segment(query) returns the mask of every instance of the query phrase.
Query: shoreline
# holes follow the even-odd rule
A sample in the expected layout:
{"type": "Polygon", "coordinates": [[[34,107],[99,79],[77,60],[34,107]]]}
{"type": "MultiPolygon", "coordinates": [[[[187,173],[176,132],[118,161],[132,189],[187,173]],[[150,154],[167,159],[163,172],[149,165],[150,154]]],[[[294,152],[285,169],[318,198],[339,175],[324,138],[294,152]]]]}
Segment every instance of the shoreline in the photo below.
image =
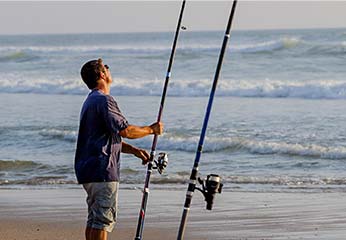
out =
{"type": "MultiPolygon", "coordinates": [[[[187,224],[185,239],[227,240],[234,239],[321,239],[329,240],[343,239],[346,234],[346,193],[265,193],[243,192],[226,192],[216,197],[212,211],[206,211],[203,197],[199,194],[195,194],[192,203],[187,224]]],[[[85,192],[81,189],[51,189],[47,190],[0,190],[0,239],[5,240],[23,239],[34,240],[83,239],[86,214],[85,192]]],[[[177,230],[179,226],[183,202],[185,198],[185,191],[151,190],[148,203],[143,238],[148,239],[176,239],[177,230]]],[[[139,209],[142,193],[137,190],[129,190],[119,189],[119,207],[118,222],[114,231],[109,234],[109,239],[133,239],[136,229],[139,209]]]]}

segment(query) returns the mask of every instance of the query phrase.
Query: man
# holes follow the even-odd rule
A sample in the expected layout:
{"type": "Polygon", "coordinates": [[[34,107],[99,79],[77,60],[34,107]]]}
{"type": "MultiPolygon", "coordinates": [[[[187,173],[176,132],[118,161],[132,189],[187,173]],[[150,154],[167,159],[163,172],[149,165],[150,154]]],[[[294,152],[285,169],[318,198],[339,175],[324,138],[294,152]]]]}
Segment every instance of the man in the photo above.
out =
{"type": "Polygon", "coordinates": [[[107,233],[113,230],[116,220],[118,186],[119,186],[120,152],[132,154],[141,159],[144,165],[149,159],[149,155],[145,150],[137,148],[122,141],[122,137],[132,139],[144,137],[150,134],[155,134],[160,135],[163,131],[163,124],[159,122],[151,125],[142,127],[130,125],[120,111],[116,102],[110,95],[110,86],[112,82],[112,77],[108,66],[103,64],[102,59],[88,61],[82,66],[81,73],[82,79],[91,91],[83,104],[80,117],[80,122],[75,159],[75,170],[78,182],[82,184],[87,193],[88,215],[87,225],[85,233],[86,240],[107,240],[107,233]]]}

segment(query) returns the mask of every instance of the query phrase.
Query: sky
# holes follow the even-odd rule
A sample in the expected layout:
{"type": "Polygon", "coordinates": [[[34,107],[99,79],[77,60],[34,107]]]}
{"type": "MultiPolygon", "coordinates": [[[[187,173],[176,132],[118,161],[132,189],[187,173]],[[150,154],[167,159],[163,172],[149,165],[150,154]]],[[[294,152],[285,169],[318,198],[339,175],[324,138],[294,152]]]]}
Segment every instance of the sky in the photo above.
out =
{"type": "MultiPolygon", "coordinates": [[[[115,1],[99,2],[81,1],[77,2],[67,1],[46,1],[36,2],[0,1],[0,34],[26,34],[67,33],[92,33],[115,32],[141,32],[174,31],[182,1],[115,1]]],[[[251,29],[271,29],[324,28],[346,28],[346,1],[245,1],[239,0],[233,27],[238,30],[251,29]]],[[[232,1],[187,1],[183,23],[191,31],[223,30],[227,21],[232,1]]]]}

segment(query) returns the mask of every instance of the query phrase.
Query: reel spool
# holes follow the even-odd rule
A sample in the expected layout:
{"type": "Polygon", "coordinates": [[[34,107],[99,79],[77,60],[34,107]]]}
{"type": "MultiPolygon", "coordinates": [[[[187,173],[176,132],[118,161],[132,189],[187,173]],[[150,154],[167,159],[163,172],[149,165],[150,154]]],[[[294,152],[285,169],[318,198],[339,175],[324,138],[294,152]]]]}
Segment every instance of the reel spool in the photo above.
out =
{"type": "Polygon", "coordinates": [[[158,160],[154,160],[155,166],[154,165],[153,169],[158,169],[156,170],[160,173],[158,174],[162,174],[166,168],[168,164],[168,155],[166,153],[162,152],[158,154],[157,159],[158,160]]]}

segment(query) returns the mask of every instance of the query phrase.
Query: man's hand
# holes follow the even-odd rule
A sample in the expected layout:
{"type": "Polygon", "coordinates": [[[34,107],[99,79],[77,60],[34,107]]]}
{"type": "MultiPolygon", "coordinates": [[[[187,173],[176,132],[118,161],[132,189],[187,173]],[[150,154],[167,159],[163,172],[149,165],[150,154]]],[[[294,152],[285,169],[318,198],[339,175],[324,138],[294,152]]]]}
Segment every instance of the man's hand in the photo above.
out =
{"type": "Polygon", "coordinates": [[[153,134],[157,135],[161,135],[163,132],[163,128],[164,126],[162,122],[157,122],[155,123],[151,125],[150,124],[150,128],[153,130],[153,134]]]}
{"type": "Polygon", "coordinates": [[[147,164],[148,160],[149,162],[150,157],[149,153],[146,151],[142,149],[137,149],[136,153],[135,151],[135,156],[141,159],[142,159],[142,163],[143,165],[147,164]]]}

